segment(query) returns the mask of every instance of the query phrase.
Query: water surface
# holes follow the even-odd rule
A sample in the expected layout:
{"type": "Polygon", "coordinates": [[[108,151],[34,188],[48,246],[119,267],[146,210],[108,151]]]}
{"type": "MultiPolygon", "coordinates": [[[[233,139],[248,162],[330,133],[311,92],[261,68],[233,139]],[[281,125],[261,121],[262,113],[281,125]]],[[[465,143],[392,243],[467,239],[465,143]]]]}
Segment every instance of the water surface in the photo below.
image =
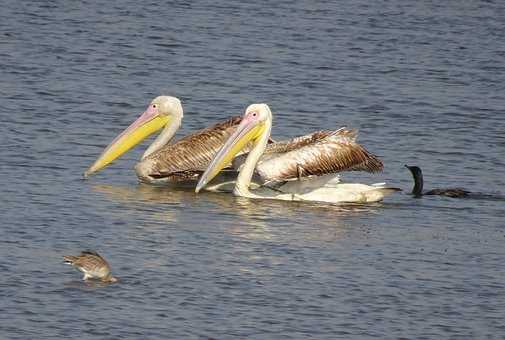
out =
{"type": "Polygon", "coordinates": [[[105,338],[109,339],[212,338],[246,338],[269,339],[316,338],[500,339],[505,336],[504,201],[429,197],[415,199],[408,195],[412,181],[403,163],[422,165],[427,188],[457,186],[484,193],[503,193],[505,141],[505,46],[503,42],[505,7],[499,2],[442,2],[294,1],[231,3],[221,1],[173,2],[104,1],[100,2],[46,2],[6,0],[0,13],[0,106],[1,227],[0,334],[1,339],[105,338]],[[227,195],[148,187],[137,182],[132,168],[148,143],[143,144],[90,180],[83,181],[80,176],[109,142],[159,94],[180,96],[186,113],[178,137],[232,115],[242,114],[248,103],[267,102],[274,112],[274,137],[280,139],[320,129],[359,128],[361,143],[384,160],[386,170],[380,175],[346,174],[344,178],[369,183],[386,181],[405,190],[377,205],[348,207],[288,202],[252,201],[227,195]],[[108,259],[121,282],[106,287],[82,283],[80,273],[62,264],[62,256],[85,249],[96,249],[108,259]]]}

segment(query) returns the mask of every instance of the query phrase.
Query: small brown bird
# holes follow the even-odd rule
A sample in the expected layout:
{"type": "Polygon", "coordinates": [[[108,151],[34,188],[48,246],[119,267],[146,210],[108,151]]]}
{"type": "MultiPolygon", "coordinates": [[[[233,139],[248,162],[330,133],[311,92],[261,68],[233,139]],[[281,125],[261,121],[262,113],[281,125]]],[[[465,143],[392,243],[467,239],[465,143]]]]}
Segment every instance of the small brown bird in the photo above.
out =
{"type": "Polygon", "coordinates": [[[116,278],[112,276],[110,267],[107,261],[95,251],[88,251],[82,251],[80,255],[76,256],[69,255],[63,257],[65,262],[75,267],[79,270],[84,273],[83,280],[93,279],[98,280],[109,283],[117,282],[116,278]]]}

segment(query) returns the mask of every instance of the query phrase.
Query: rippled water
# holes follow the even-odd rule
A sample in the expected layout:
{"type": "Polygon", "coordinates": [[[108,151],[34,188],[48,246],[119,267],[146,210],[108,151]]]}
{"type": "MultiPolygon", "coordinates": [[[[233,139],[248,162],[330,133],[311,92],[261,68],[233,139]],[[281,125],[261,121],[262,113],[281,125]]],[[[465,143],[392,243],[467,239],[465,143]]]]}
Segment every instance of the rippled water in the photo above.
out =
{"type": "Polygon", "coordinates": [[[505,45],[503,41],[505,9],[501,2],[299,1],[228,3],[221,1],[176,2],[106,1],[5,1],[0,12],[1,212],[0,338],[4,339],[95,338],[125,339],[186,338],[317,338],[500,339],[505,336],[504,201],[434,197],[412,198],[408,193],[413,183],[403,164],[418,164],[424,169],[426,187],[461,186],[476,192],[503,194],[505,156],[505,45]],[[240,114],[252,102],[268,102],[274,112],[274,137],[283,138],[319,129],[346,126],[360,129],[360,141],[385,161],[385,172],[379,175],[351,174],[345,178],[367,182],[386,181],[405,190],[380,204],[352,207],[268,201],[252,201],[225,195],[148,187],[138,184],[132,169],[146,144],[134,150],[92,179],[84,182],[80,175],[116,134],[141,113],[150,100],[161,93],[181,97],[186,113],[180,136],[234,114],[240,114]],[[120,282],[106,287],[82,283],[80,273],[63,265],[61,256],[85,249],[95,249],[106,256],[120,282]]]}

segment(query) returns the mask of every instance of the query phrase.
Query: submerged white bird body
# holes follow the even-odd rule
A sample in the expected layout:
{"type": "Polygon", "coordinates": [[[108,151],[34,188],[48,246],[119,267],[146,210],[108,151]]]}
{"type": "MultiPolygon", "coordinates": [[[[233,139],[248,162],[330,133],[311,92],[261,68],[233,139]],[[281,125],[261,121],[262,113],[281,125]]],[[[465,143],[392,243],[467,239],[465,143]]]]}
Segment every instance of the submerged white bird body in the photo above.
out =
{"type": "MultiPolygon", "coordinates": [[[[369,185],[357,183],[342,183],[337,174],[326,174],[319,176],[313,176],[283,183],[276,186],[268,184],[251,191],[250,184],[255,168],[267,146],[272,124],[272,114],[267,104],[253,104],[248,107],[242,120],[237,128],[214,158],[200,179],[196,188],[196,193],[200,190],[226,166],[245,145],[252,140],[253,146],[240,170],[233,192],[237,196],[253,198],[285,200],[294,201],[313,201],[333,203],[366,203],[380,201],[387,195],[400,189],[387,187],[383,184],[377,185],[369,185]]],[[[349,142],[345,136],[340,136],[341,141],[335,140],[333,144],[336,149],[347,147],[349,142]]],[[[338,133],[334,137],[338,139],[338,133]]],[[[295,149],[290,152],[297,152],[295,149]]]]}
{"type": "Polygon", "coordinates": [[[388,194],[399,190],[392,188],[387,188],[384,183],[374,184],[370,185],[358,183],[348,183],[340,181],[340,176],[333,174],[326,175],[302,179],[295,181],[290,181],[273,190],[264,186],[252,191],[256,198],[272,196],[279,200],[304,201],[312,201],[332,203],[367,203],[380,201],[388,194]]]}

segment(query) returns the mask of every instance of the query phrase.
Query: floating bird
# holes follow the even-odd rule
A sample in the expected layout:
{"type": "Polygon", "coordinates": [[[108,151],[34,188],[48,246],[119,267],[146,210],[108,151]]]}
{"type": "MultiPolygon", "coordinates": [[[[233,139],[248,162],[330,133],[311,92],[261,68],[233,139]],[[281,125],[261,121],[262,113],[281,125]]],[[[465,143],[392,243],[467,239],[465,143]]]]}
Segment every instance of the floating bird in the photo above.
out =
{"type": "Polygon", "coordinates": [[[112,276],[110,267],[106,260],[96,252],[92,251],[82,251],[79,255],[75,256],[69,255],[64,257],[64,262],[69,264],[75,267],[79,270],[84,273],[83,280],[93,279],[98,280],[109,283],[117,282],[116,278],[112,276]]]}
{"type": "Polygon", "coordinates": [[[204,170],[212,158],[240,122],[240,117],[234,117],[205,129],[197,131],[172,144],[168,144],[182,124],[183,112],[182,104],[178,98],[167,96],[159,96],[152,101],[143,114],[111,142],[88,170],[84,173],[84,177],[88,177],[102,169],[153,133],[163,128],[162,132],[147,149],[135,167],[136,174],[142,182],[158,184],[183,182],[197,179],[204,170]]]}
{"type": "MultiPolygon", "coordinates": [[[[287,152],[267,160],[284,169],[292,169],[292,173],[307,173],[321,176],[311,176],[297,180],[285,181],[275,186],[265,185],[254,191],[250,191],[251,179],[266,149],[272,126],[272,114],[267,104],[252,104],[247,109],[241,122],[233,134],[219,151],[199,180],[195,191],[199,192],[224,167],[251,141],[253,146],[241,168],[233,190],[234,195],[245,197],[300,201],[318,201],[334,203],[357,203],[374,202],[382,200],[384,196],[401,189],[387,187],[383,184],[369,185],[354,183],[342,183],[333,167],[329,165],[335,156],[352,155],[349,149],[355,142],[355,133],[351,133],[345,129],[340,129],[328,135],[319,142],[294,148],[287,152]],[[327,154],[333,157],[325,157],[328,146],[327,141],[331,141],[332,151],[327,154]]],[[[356,167],[363,163],[357,162],[356,167]]]]}
{"type": "Polygon", "coordinates": [[[423,176],[421,168],[417,166],[411,166],[405,165],[405,167],[409,169],[414,179],[414,188],[413,186],[412,194],[417,197],[420,197],[424,195],[437,195],[450,197],[455,198],[468,197],[471,193],[465,189],[457,187],[453,188],[448,188],[434,189],[427,191],[423,193],[423,176]]]}
{"type": "MultiPolygon", "coordinates": [[[[378,172],[383,170],[383,162],[356,142],[357,131],[353,130],[340,129],[336,131],[318,131],[286,141],[281,141],[268,144],[256,164],[254,173],[264,182],[283,181],[312,176],[318,176],[343,171],[357,171],[378,172]]],[[[238,171],[245,163],[249,153],[245,153],[233,159],[234,168],[238,171]]],[[[252,145],[249,141],[247,149],[252,149],[252,145]]]]}
{"type": "MultiPolygon", "coordinates": [[[[180,100],[169,96],[159,96],[153,100],[144,113],[115,139],[109,145],[83,176],[87,177],[102,169],[151,134],[163,128],[162,132],[148,148],[135,168],[136,174],[142,182],[154,184],[179,184],[191,182],[193,186],[219,150],[241,122],[242,117],[234,117],[205,129],[193,133],[172,144],[168,144],[181,125],[183,112],[180,100]]],[[[270,138],[263,157],[257,165],[254,183],[262,184],[271,181],[279,181],[346,170],[367,171],[372,172],[381,171],[383,166],[381,161],[354,141],[355,131],[340,131],[337,138],[333,131],[318,131],[318,132],[287,141],[273,142],[270,138]],[[347,135],[347,144],[340,143],[335,147],[334,139],[347,135]],[[305,147],[303,155],[290,152],[305,147]]],[[[219,183],[227,183],[236,178],[237,172],[229,168],[218,180],[213,180],[219,184],[206,189],[225,190],[226,186],[220,186],[219,183]]],[[[234,165],[239,168],[245,157],[235,160],[234,165]]],[[[240,152],[247,153],[251,144],[246,144],[240,152]]]]}

